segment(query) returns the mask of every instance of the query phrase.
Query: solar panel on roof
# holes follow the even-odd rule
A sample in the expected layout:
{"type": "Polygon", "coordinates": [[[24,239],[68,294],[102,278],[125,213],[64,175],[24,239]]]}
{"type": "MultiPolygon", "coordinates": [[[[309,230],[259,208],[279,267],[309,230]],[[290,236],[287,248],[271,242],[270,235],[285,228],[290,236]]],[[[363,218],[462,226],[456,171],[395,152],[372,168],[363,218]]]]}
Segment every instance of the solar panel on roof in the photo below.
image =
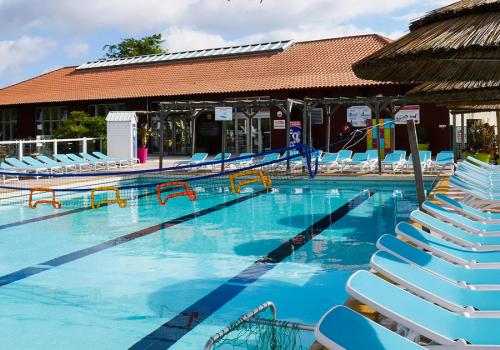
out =
{"type": "Polygon", "coordinates": [[[131,57],[132,58],[110,59],[104,59],[88,62],[81,65],[75,69],[79,70],[119,66],[134,65],[148,63],[156,63],[174,61],[193,59],[214,58],[219,57],[254,54],[285,51],[294,44],[292,40],[265,43],[228,47],[186,51],[152,55],[131,57]]]}

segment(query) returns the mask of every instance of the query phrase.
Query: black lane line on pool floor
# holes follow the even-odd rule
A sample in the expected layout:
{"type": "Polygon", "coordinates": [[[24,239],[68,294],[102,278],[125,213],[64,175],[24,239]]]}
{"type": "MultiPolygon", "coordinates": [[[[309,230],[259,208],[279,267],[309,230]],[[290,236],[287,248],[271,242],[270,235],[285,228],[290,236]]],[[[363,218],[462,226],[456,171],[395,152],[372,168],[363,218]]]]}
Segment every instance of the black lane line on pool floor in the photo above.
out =
{"type": "Polygon", "coordinates": [[[208,294],[191,305],[167,322],[129,348],[129,350],[162,350],[170,348],[185,335],[235,297],[265,274],[276,266],[293,253],[357,207],[373,196],[377,191],[373,191],[368,194],[359,195],[333,212],[316,222],[294,237],[285,242],[265,256],[256,261],[247,268],[208,294]]]}
{"type": "Polygon", "coordinates": [[[25,268],[0,277],[0,287],[4,286],[51,269],[58,266],[74,261],[87,256],[113,247],[154,233],[191,220],[217,211],[248,200],[269,192],[266,190],[262,190],[243,197],[241,197],[189,214],[153,226],[122,236],[106,241],[102,243],[55,258],[30,267],[25,268]]]}

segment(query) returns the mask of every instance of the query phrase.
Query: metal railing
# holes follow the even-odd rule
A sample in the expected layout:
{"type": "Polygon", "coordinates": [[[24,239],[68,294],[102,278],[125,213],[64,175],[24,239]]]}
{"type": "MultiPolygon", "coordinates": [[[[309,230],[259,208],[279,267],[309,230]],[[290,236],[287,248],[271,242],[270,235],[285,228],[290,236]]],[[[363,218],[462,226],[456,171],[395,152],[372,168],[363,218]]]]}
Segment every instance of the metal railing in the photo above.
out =
{"type": "Polygon", "coordinates": [[[38,139],[24,140],[4,141],[0,141],[0,157],[17,156],[20,160],[24,155],[41,154],[49,155],[53,154],[76,152],[76,153],[83,152],[87,153],[90,149],[93,151],[102,150],[102,139],[96,138],[84,138],[60,139],[38,139]]]}

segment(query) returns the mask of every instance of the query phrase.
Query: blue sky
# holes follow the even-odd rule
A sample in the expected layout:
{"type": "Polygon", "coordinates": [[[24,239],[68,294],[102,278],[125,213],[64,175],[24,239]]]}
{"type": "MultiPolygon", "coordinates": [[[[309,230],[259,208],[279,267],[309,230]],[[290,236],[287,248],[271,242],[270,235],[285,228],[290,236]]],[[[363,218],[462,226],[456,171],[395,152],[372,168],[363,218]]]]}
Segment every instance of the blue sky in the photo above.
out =
{"type": "Polygon", "coordinates": [[[64,66],[76,65],[103,57],[102,47],[128,37],[139,37],[161,32],[165,39],[164,45],[167,50],[174,51],[288,39],[305,40],[370,33],[377,33],[396,38],[406,33],[410,20],[418,17],[428,11],[453,2],[449,0],[263,0],[262,4],[257,0],[90,0],[0,0],[0,88],[64,66]]]}

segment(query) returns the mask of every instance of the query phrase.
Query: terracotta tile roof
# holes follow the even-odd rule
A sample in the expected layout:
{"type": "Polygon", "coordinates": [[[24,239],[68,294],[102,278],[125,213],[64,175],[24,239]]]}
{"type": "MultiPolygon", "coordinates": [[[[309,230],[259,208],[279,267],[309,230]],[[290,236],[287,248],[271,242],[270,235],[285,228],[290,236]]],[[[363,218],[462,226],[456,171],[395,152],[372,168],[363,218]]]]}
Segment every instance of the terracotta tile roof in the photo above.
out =
{"type": "Polygon", "coordinates": [[[284,52],[270,54],[184,61],[137,66],[130,66],[78,71],[73,67],[62,68],[20,83],[0,89],[0,105],[115,99],[140,97],[197,95],[202,94],[255,92],[277,90],[345,87],[375,85],[384,83],[358,79],[350,68],[353,63],[385,46],[390,40],[378,35],[364,35],[297,43],[284,52]]]}

